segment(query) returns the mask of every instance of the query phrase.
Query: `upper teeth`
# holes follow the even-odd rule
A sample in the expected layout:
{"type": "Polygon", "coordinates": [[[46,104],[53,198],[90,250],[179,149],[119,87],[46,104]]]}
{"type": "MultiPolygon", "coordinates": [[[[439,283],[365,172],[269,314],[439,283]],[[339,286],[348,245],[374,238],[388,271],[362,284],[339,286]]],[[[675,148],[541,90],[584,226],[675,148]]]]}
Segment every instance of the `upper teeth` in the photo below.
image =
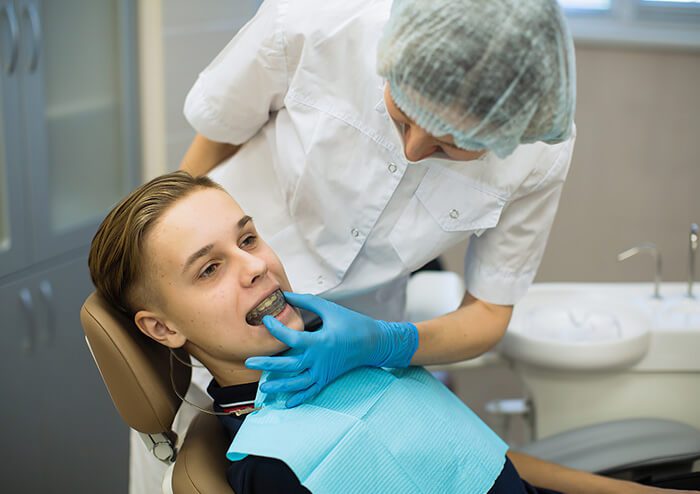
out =
{"type": "Polygon", "coordinates": [[[286,302],[281,291],[278,289],[262,301],[246,315],[246,321],[252,325],[258,325],[262,323],[263,316],[268,315],[274,316],[280,313],[284,308],[286,302]]]}
{"type": "Polygon", "coordinates": [[[278,296],[278,291],[276,291],[262,301],[262,302],[254,309],[259,311],[269,307],[277,300],[278,296]]]}

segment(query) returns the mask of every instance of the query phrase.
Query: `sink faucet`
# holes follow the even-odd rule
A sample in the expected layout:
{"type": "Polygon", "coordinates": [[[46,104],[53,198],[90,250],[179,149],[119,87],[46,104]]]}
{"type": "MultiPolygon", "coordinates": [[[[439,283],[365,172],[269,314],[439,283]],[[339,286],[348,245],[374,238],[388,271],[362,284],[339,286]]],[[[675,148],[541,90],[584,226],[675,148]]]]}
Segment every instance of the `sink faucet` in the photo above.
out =
{"type": "Polygon", "coordinates": [[[662,263],[661,254],[655,244],[650,242],[644,242],[633,247],[618,254],[617,259],[621,261],[625,260],[641,252],[648,252],[655,257],[656,264],[656,268],[654,280],[654,292],[653,297],[659,299],[661,298],[660,293],[660,288],[662,268],[662,263]]]}
{"type": "Polygon", "coordinates": [[[694,223],[691,226],[689,240],[689,261],[688,284],[688,289],[687,294],[689,298],[693,298],[693,286],[695,275],[695,254],[698,248],[698,224],[694,223]]]}

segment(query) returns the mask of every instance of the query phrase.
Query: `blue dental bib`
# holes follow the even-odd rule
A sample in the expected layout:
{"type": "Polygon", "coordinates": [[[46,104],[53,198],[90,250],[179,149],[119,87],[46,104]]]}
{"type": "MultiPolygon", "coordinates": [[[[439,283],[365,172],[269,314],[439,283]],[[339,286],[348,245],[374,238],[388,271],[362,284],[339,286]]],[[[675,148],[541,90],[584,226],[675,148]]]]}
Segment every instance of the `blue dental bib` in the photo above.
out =
{"type": "MultiPolygon", "coordinates": [[[[434,493],[486,493],[493,485],[503,467],[508,446],[450,391],[423,368],[413,367],[406,369],[360,368],[341,376],[309,402],[292,409],[284,408],[288,395],[266,395],[258,391],[255,405],[264,407],[247,417],[231,444],[227,453],[228,460],[237,461],[249,455],[277,458],[289,465],[304,486],[314,493],[434,493]]],[[[265,372],[260,383],[272,377],[265,372]]]]}

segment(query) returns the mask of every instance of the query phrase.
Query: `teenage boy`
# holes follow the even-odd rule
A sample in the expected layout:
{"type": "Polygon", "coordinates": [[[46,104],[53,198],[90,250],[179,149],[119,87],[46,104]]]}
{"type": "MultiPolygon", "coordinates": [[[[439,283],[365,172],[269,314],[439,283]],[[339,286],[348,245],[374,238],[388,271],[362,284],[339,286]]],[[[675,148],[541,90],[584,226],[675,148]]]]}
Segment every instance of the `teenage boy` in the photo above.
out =
{"type": "MultiPolygon", "coordinates": [[[[258,234],[252,218],[244,213],[234,199],[219,186],[206,177],[193,178],[183,171],[161,176],[136,189],[109,213],[93,239],[89,257],[90,272],[98,292],[117,308],[132,317],[137,327],[145,335],[170,348],[182,348],[208,368],[214,378],[208,390],[215,402],[215,410],[232,412],[249,409],[255,398],[260,372],[246,368],[244,362],[249,356],[277,354],[287,348],[262,325],[263,316],[272,316],[289,328],[304,332],[304,324],[298,310],[286,302],[282,292],[292,288],[279,258],[258,234]]],[[[661,489],[606,478],[544,462],[522,454],[508,451],[503,468],[488,493],[656,493],[661,489]]],[[[244,460],[232,462],[226,475],[236,494],[259,493],[308,493],[290,467],[279,459],[248,455],[244,460]]],[[[232,440],[245,420],[247,415],[222,417],[222,422],[232,440]]]]}

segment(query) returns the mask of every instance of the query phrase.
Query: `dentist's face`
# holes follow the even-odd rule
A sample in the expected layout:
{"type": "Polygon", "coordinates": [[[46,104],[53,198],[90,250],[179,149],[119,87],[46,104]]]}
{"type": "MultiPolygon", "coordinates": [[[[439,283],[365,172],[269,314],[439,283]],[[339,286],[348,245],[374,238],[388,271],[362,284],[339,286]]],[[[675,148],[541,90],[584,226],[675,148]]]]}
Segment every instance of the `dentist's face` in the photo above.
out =
{"type": "Polygon", "coordinates": [[[297,310],[285,302],[279,290],[291,291],[289,281],[278,257],[257,233],[252,220],[228,194],[218,189],[201,188],[179,200],[162,215],[146,239],[146,261],[160,314],[169,328],[178,332],[186,339],[185,348],[208,366],[239,364],[249,356],[276,354],[287,347],[270,335],[260,321],[263,315],[270,314],[292,329],[303,330],[303,322],[297,310]]]}
{"type": "Polygon", "coordinates": [[[477,159],[483,155],[486,151],[471,151],[458,148],[454,142],[454,138],[450,135],[436,137],[428,133],[419,126],[399,109],[396,105],[391,96],[388,83],[385,86],[384,99],[389,116],[395,121],[402,130],[402,135],[404,143],[404,152],[407,159],[414,162],[434,155],[458,161],[469,161],[477,159]]]}

